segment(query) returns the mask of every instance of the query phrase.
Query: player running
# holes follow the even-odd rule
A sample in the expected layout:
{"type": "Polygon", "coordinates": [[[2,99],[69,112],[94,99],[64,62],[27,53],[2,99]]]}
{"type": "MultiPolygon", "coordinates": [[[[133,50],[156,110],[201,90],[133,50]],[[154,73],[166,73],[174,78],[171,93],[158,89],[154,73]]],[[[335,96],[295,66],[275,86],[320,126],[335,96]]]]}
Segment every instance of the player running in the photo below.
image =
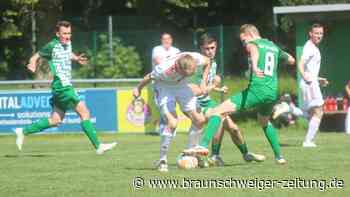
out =
{"type": "Polygon", "coordinates": [[[45,129],[57,126],[63,121],[66,110],[75,110],[81,119],[81,126],[83,130],[96,150],[96,154],[102,154],[106,151],[111,150],[117,143],[115,142],[107,144],[100,143],[97,137],[95,128],[90,120],[90,113],[84,102],[80,100],[77,93],[73,87],[71,81],[71,65],[73,60],[83,65],[87,64],[87,59],[82,55],[76,55],[72,52],[71,37],[71,24],[66,21],[59,21],[56,26],[56,37],[30,58],[30,61],[27,67],[31,72],[35,72],[37,67],[38,61],[41,58],[45,58],[49,61],[50,70],[53,75],[53,80],[51,84],[52,93],[52,97],[50,100],[53,110],[51,116],[48,118],[43,118],[32,124],[23,128],[16,128],[15,132],[17,136],[16,143],[19,150],[22,150],[22,146],[24,141],[24,136],[44,131],[45,129]]]}
{"type": "MultiPolygon", "coordinates": [[[[232,96],[217,107],[213,109],[209,109],[206,114],[207,117],[214,116],[216,120],[212,122],[211,129],[215,130],[219,128],[222,114],[232,113],[256,107],[258,108],[258,119],[273,150],[277,164],[285,164],[286,160],[282,157],[277,135],[277,131],[269,121],[273,106],[277,98],[277,86],[278,82],[277,73],[277,67],[279,63],[279,59],[286,60],[288,64],[292,65],[295,64],[295,59],[290,55],[282,50],[272,42],[266,39],[261,38],[259,31],[254,25],[246,24],[240,27],[240,39],[244,44],[250,58],[250,69],[252,70],[248,87],[241,92],[232,96]]],[[[199,154],[209,147],[207,145],[202,139],[200,143],[197,147],[187,151],[199,154]]]]}
{"type": "MultiPolygon", "coordinates": [[[[160,110],[160,114],[166,123],[165,127],[161,128],[160,157],[159,161],[157,163],[158,170],[162,172],[168,171],[167,158],[167,153],[171,142],[174,136],[178,121],[175,107],[177,102],[186,116],[190,118],[192,122],[197,128],[201,128],[205,120],[204,115],[196,111],[196,98],[188,85],[188,78],[193,75],[199,66],[203,70],[205,81],[208,80],[205,78],[210,68],[210,60],[198,53],[190,52],[183,52],[172,58],[168,59],[160,64],[155,66],[154,70],[150,73],[146,75],[133,92],[133,97],[138,98],[143,88],[153,80],[157,105],[160,110]]],[[[204,82],[201,87],[202,89],[206,89],[206,85],[204,82]]]]}
{"type": "MultiPolygon", "coordinates": [[[[191,83],[190,85],[192,90],[197,97],[197,104],[203,112],[218,105],[209,95],[212,90],[226,93],[228,87],[224,86],[220,88],[221,80],[220,76],[216,75],[217,69],[217,63],[215,62],[215,58],[217,46],[217,40],[212,36],[208,34],[203,34],[200,39],[200,47],[201,53],[207,57],[211,59],[211,66],[209,72],[207,84],[207,88],[206,92],[201,91],[200,85],[202,84],[203,69],[198,69],[196,73],[191,77],[191,83]]],[[[245,161],[249,162],[254,161],[260,162],[265,160],[265,156],[252,153],[248,151],[248,148],[241,132],[239,128],[228,115],[222,121],[222,125],[218,131],[213,130],[210,132],[218,132],[213,139],[212,146],[212,155],[209,160],[210,163],[218,166],[222,166],[225,164],[219,154],[224,130],[228,131],[234,144],[238,147],[245,161]]],[[[198,145],[201,133],[201,130],[197,129],[192,123],[189,133],[189,137],[188,148],[192,148],[198,145]]],[[[211,141],[208,137],[209,142],[211,141]]]]}

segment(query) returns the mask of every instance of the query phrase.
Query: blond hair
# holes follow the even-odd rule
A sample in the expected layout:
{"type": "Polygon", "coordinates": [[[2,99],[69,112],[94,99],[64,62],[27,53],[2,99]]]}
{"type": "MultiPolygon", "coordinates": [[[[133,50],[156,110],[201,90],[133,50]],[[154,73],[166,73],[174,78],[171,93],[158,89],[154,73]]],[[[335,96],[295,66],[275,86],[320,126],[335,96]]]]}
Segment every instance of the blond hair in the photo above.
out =
{"type": "Polygon", "coordinates": [[[258,36],[260,36],[260,33],[256,26],[251,24],[245,24],[241,26],[240,29],[240,33],[252,33],[258,36]]]}
{"type": "Polygon", "coordinates": [[[177,63],[181,69],[186,69],[192,65],[195,64],[195,59],[191,56],[192,55],[186,54],[182,56],[178,59],[177,63]]]}

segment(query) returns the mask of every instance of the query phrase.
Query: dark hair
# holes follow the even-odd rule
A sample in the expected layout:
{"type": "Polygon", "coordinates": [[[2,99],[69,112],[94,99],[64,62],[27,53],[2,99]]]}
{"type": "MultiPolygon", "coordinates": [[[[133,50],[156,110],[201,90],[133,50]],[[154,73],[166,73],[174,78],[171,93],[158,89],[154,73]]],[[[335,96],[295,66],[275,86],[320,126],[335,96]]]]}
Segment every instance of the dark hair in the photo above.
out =
{"type": "Polygon", "coordinates": [[[212,35],[208,33],[203,33],[205,34],[202,34],[199,40],[199,45],[201,46],[213,43],[213,42],[217,42],[217,39],[212,35]]]}
{"type": "Polygon", "coordinates": [[[325,27],[321,24],[319,23],[315,23],[311,25],[309,31],[310,32],[315,28],[321,28],[325,27]]]}
{"type": "Polygon", "coordinates": [[[162,32],[160,36],[161,40],[162,39],[164,35],[169,35],[172,39],[172,35],[168,32],[162,32]]]}
{"type": "Polygon", "coordinates": [[[58,21],[56,25],[56,28],[55,29],[57,33],[60,29],[60,27],[63,27],[61,26],[68,28],[66,27],[71,27],[71,23],[67,21],[58,21]]]}

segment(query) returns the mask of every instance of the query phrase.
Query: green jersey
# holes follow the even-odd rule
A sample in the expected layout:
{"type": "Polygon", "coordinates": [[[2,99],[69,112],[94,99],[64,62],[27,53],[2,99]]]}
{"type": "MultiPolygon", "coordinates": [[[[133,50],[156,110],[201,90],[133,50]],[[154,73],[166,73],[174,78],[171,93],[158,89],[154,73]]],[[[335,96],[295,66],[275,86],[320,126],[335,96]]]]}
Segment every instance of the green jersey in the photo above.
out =
{"type": "Polygon", "coordinates": [[[71,81],[72,59],[71,61],[72,55],[72,48],[70,43],[66,45],[64,45],[57,39],[59,38],[55,38],[52,40],[41,49],[39,51],[39,55],[44,58],[47,59],[50,67],[50,70],[54,77],[51,86],[53,91],[57,91],[65,89],[72,86],[71,81]]]}
{"type": "MultiPolygon", "coordinates": [[[[288,57],[284,51],[283,51],[276,45],[273,42],[266,39],[259,39],[249,42],[250,43],[256,45],[258,49],[259,55],[257,67],[264,72],[264,77],[259,77],[251,70],[249,83],[248,88],[254,90],[256,90],[260,92],[263,91],[266,93],[270,93],[275,94],[277,91],[278,82],[277,69],[279,62],[280,58],[286,59],[288,57]]],[[[251,61],[250,63],[250,69],[252,69],[251,61]]]]}
{"type": "MultiPolygon", "coordinates": [[[[203,80],[203,68],[201,67],[197,67],[195,74],[190,78],[191,83],[198,85],[202,85],[201,84],[203,80]]],[[[217,64],[214,60],[211,64],[211,66],[208,75],[208,85],[210,85],[212,84],[214,79],[216,75],[217,68],[217,64]]],[[[211,99],[209,95],[207,93],[206,95],[202,95],[197,97],[199,104],[208,102],[211,99]]]]}

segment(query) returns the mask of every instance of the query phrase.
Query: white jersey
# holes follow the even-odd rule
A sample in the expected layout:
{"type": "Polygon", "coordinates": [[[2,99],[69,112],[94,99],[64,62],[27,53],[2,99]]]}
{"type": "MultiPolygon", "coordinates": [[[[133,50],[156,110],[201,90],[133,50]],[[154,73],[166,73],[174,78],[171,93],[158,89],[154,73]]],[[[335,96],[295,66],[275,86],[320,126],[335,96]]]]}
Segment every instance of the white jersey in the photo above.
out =
{"type": "Polygon", "coordinates": [[[152,69],[156,65],[154,61],[156,57],[157,58],[158,58],[162,61],[163,61],[172,57],[180,53],[180,50],[177,48],[172,46],[168,49],[166,49],[161,45],[154,47],[152,51],[152,69]]]}
{"type": "Polygon", "coordinates": [[[192,56],[195,60],[196,61],[197,69],[203,69],[202,65],[203,66],[206,62],[205,60],[206,58],[204,56],[199,53],[193,52],[184,52],[176,55],[166,60],[160,64],[155,66],[151,74],[151,78],[155,81],[156,84],[163,85],[180,85],[187,84],[187,81],[188,77],[186,77],[179,73],[175,64],[178,59],[182,56],[188,54],[192,56]]]}
{"type": "MultiPolygon", "coordinates": [[[[314,82],[318,83],[318,77],[320,69],[321,60],[321,56],[319,48],[310,40],[308,40],[304,46],[302,54],[302,58],[304,59],[304,70],[309,74],[310,74],[312,82],[314,82]]],[[[304,79],[302,77],[301,82],[301,83],[305,83],[304,79]]]]}

